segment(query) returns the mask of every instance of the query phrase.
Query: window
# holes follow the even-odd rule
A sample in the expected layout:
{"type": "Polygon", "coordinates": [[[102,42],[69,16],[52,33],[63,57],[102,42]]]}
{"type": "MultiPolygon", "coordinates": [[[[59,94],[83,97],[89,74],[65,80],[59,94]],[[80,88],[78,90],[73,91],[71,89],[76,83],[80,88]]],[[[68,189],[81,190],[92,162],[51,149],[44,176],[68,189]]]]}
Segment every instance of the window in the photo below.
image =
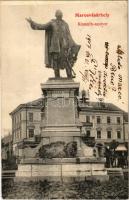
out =
{"type": "Polygon", "coordinates": [[[101,123],[101,119],[100,116],[97,116],[97,124],[100,124],[101,123]]]}
{"type": "Polygon", "coordinates": [[[29,113],[29,121],[32,122],[33,122],[33,113],[29,113]]]}
{"type": "Polygon", "coordinates": [[[117,117],[117,124],[120,124],[120,117],[117,117]]]}
{"type": "Polygon", "coordinates": [[[19,131],[17,131],[17,137],[19,140],[19,131]]]}
{"type": "Polygon", "coordinates": [[[111,123],[111,119],[108,115],[107,120],[107,124],[110,124],[111,123]]]}
{"type": "Polygon", "coordinates": [[[20,122],[21,120],[21,112],[20,114],[20,122]]]}
{"type": "Polygon", "coordinates": [[[110,139],[111,137],[111,131],[107,131],[107,138],[110,139]]]}
{"type": "Polygon", "coordinates": [[[86,132],[86,136],[89,137],[90,137],[90,130],[87,130],[86,132]]]}
{"type": "Polygon", "coordinates": [[[34,135],[34,129],[29,129],[29,138],[33,137],[34,135]]]}
{"type": "Polygon", "coordinates": [[[13,116],[12,121],[12,125],[14,129],[15,122],[15,118],[13,116]]]}
{"type": "Polygon", "coordinates": [[[121,132],[119,131],[117,131],[117,138],[120,139],[121,139],[121,132]]]}
{"type": "Polygon", "coordinates": [[[15,138],[17,141],[17,132],[15,132],[15,138]]]}
{"type": "Polygon", "coordinates": [[[21,132],[19,130],[19,139],[21,139],[21,132]]]}
{"type": "Polygon", "coordinates": [[[19,115],[17,115],[17,125],[19,122],[19,115]]]}
{"type": "Polygon", "coordinates": [[[41,122],[44,118],[45,117],[43,111],[41,114],[41,122]]]}
{"type": "Polygon", "coordinates": [[[90,116],[86,116],[86,122],[89,123],[90,121],[90,116]]]}
{"type": "Polygon", "coordinates": [[[41,126],[40,129],[40,135],[41,133],[43,128],[41,126]]]}
{"type": "Polygon", "coordinates": [[[97,139],[100,139],[101,137],[101,131],[98,130],[97,133],[97,139]]]}
{"type": "Polygon", "coordinates": [[[15,135],[15,131],[13,131],[13,138],[14,142],[16,138],[15,135]]]}
{"type": "Polygon", "coordinates": [[[15,117],[15,126],[16,124],[16,115],[15,117]]]}
{"type": "Polygon", "coordinates": [[[22,137],[21,131],[20,129],[19,136],[20,134],[20,140],[22,137]]]}

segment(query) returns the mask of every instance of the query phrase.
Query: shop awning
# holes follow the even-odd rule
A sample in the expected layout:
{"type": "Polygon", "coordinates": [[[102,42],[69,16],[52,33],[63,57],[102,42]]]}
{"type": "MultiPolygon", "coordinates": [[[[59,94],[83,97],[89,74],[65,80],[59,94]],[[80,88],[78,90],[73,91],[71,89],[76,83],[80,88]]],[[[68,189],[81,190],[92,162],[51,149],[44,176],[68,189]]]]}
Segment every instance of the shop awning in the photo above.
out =
{"type": "Polygon", "coordinates": [[[124,144],[120,144],[116,147],[115,151],[127,151],[127,149],[124,144]]]}

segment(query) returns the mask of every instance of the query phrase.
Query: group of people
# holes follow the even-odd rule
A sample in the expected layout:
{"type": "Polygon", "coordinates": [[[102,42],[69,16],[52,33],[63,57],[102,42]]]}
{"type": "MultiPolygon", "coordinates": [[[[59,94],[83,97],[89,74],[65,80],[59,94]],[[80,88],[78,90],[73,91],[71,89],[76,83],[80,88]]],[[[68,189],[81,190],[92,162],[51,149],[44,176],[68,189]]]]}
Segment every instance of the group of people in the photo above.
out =
{"type": "Polygon", "coordinates": [[[106,167],[115,167],[128,168],[128,161],[126,153],[119,153],[117,154],[116,152],[116,154],[108,156],[106,156],[106,167]]]}

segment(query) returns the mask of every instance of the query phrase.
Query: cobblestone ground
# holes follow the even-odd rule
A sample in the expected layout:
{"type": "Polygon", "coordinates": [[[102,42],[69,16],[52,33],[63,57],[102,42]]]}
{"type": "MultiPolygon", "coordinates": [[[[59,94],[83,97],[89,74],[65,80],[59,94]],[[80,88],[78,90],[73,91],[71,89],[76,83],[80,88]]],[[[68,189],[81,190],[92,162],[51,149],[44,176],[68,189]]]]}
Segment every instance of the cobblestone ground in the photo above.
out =
{"type": "Polygon", "coordinates": [[[128,182],[127,180],[123,180],[119,178],[113,178],[113,179],[103,183],[96,182],[92,182],[68,183],[63,183],[63,184],[56,182],[40,182],[42,181],[36,182],[30,182],[26,183],[24,182],[14,183],[13,180],[4,180],[2,183],[2,195],[4,199],[128,199],[128,182]]]}

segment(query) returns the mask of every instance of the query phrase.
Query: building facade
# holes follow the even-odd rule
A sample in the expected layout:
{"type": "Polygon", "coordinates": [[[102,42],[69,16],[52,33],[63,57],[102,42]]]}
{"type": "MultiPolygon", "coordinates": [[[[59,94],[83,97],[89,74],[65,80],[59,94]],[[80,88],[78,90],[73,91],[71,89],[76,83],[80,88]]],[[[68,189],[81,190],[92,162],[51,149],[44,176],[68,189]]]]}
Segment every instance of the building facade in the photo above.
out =
{"type": "Polygon", "coordinates": [[[17,108],[10,113],[12,120],[12,130],[13,146],[13,150],[15,153],[15,155],[19,155],[20,153],[19,147],[23,144],[23,142],[35,141],[40,135],[40,125],[42,118],[42,113],[41,111],[43,102],[42,99],[37,99],[37,100],[24,104],[20,104],[17,108]]]}
{"type": "Polygon", "coordinates": [[[79,113],[79,118],[83,125],[82,128],[82,134],[87,136],[88,137],[94,137],[96,142],[99,142],[104,144],[109,143],[113,140],[115,140],[119,142],[123,142],[125,139],[125,135],[127,135],[127,129],[125,129],[125,123],[124,114],[125,112],[119,108],[114,105],[110,103],[98,102],[80,102],[79,105],[80,110],[79,113]]]}
{"type": "MultiPolygon", "coordinates": [[[[78,102],[78,110],[79,120],[82,125],[81,131],[81,135],[88,138],[94,138],[96,143],[99,143],[108,145],[111,141],[115,140],[121,143],[126,141],[128,141],[128,121],[127,116],[129,115],[122,110],[111,103],[97,102],[83,101],[81,98],[78,102]]],[[[22,146],[25,144],[34,147],[40,142],[43,122],[44,120],[44,100],[45,99],[41,98],[34,101],[24,104],[19,105],[15,110],[10,113],[12,120],[12,130],[13,146],[13,150],[16,156],[22,154],[22,146]]]]}
{"type": "Polygon", "coordinates": [[[124,130],[123,130],[125,134],[124,133],[124,138],[125,142],[129,143],[128,142],[129,138],[129,129],[128,118],[128,114],[126,111],[124,114],[124,130]]]}

